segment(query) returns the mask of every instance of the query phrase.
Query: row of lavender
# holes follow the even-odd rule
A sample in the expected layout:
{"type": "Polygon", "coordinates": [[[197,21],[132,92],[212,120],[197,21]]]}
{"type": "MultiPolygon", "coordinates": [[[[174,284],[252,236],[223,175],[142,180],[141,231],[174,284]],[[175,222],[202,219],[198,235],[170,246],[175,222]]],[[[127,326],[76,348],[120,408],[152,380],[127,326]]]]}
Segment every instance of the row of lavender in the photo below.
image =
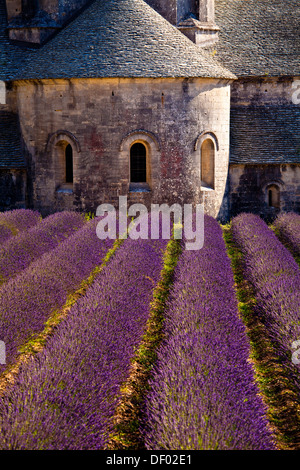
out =
{"type": "Polygon", "coordinates": [[[280,214],[274,222],[275,230],[278,231],[279,235],[284,242],[288,244],[292,251],[296,256],[300,256],[300,214],[292,213],[286,213],[280,214]]]}
{"type": "MultiPolygon", "coordinates": [[[[102,449],[105,445],[112,427],[112,419],[120,393],[120,386],[127,377],[130,361],[142,335],[148,315],[152,289],[157,282],[162,265],[162,255],[167,241],[137,241],[127,240],[85,296],[73,308],[43,351],[22,370],[18,380],[1,400],[0,408],[2,437],[0,443],[1,449],[102,449]]],[[[168,306],[165,329],[166,340],[161,349],[146,408],[147,424],[143,430],[147,447],[153,449],[272,449],[274,445],[268,428],[265,412],[249,362],[249,344],[244,327],[238,315],[233,276],[219,225],[211,218],[205,217],[205,244],[202,250],[183,253],[177,267],[174,286],[168,306]]],[[[6,304],[0,314],[0,331],[8,327],[6,343],[13,346],[7,353],[13,363],[18,348],[32,333],[40,330],[52,311],[62,305],[66,298],[103,258],[113,241],[100,241],[95,234],[96,221],[92,221],[57,247],[45,254],[0,289],[6,304]],[[70,280],[74,262],[77,267],[75,278],[70,280]],[[20,331],[20,338],[12,338],[15,331],[20,331]],[[24,311],[29,327],[24,324],[24,311]]],[[[249,246],[260,237],[254,227],[261,227],[261,218],[241,222],[249,246]]],[[[234,237],[238,243],[237,229],[239,218],[233,220],[234,237]]],[[[275,250],[282,246],[274,236],[279,246],[269,245],[275,250]]]]}
{"type": "Polygon", "coordinates": [[[0,213],[0,245],[1,245],[15,235],[21,233],[38,224],[41,220],[40,212],[26,209],[16,209],[9,211],[0,213]]]}
{"type": "MultiPolygon", "coordinates": [[[[127,239],[115,253],[109,264],[98,275],[89,290],[72,308],[68,315],[61,323],[42,351],[23,366],[16,382],[0,400],[0,449],[103,449],[112,430],[113,418],[120,394],[120,387],[128,376],[131,360],[144,332],[150,310],[153,289],[160,277],[167,240],[135,240],[127,239]]],[[[51,288],[51,298],[55,294],[51,288]]],[[[27,317],[32,315],[28,310],[27,317]]]]}
{"type": "Polygon", "coordinates": [[[256,384],[252,367],[249,362],[250,347],[244,326],[239,316],[233,274],[220,227],[216,220],[206,216],[204,247],[198,251],[184,251],[179,259],[175,272],[175,278],[166,314],[165,328],[165,338],[158,353],[158,359],[150,385],[151,389],[145,404],[145,422],[143,431],[147,448],[151,450],[168,449],[202,449],[206,450],[221,449],[273,449],[274,445],[265,414],[265,409],[256,384]]]}
{"type": "MultiPolygon", "coordinates": [[[[32,262],[40,257],[45,253],[50,251],[56,247],[85,224],[85,219],[80,213],[64,211],[50,215],[32,227],[20,232],[17,236],[13,236],[0,246],[0,284],[15,276],[29,266],[32,262]]],[[[29,217],[32,211],[28,211],[29,217]]]]}
{"type": "MultiPolygon", "coordinates": [[[[113,244],[113,239],[99,240],[96,234],[96,228],[97,220],[95,219],[85,224],[71,235],[71,229],[69,229],[69,237],[57,246],[36,259],[28,267],[0,286],[0,339],[6,344],[6,364],[0,364],[0,373],[4,372],[7,367],[14,363],[24,343],[43,330],[45,323],[53,312],[63,307],[67,300],[68,296],[78,289],[82,281],[88,277],[96,266],[100,264],[113,244]]],[[[73,228],[78,227],[79,220],[70,215],[61,214],[62,219],[66,224],[66,217],[73,228]]],[[[41,252],[43,248],[36,247],[37,252],[41,252]]]]}
{"type": "MultiPolygon", "coordinates": [[[[241,214],[232,220],[232,232],[234,240],[243,253],[245,266],[244,275],[254,288],[257,303],[256,308],[256,313],[266,328],[282,364],[288,372],[294,384],[300,392],[300,384],[299,365],[292,360],[293,350],[293,343],[300,340],[300,271],[298,265],[289,250],[282,244],[274,233],[259,216],[251,214],[241,214]]],[[[283,218],[280,222],[276,221],[274,225],[284,228],[288,219],[283,218]]],[[[291,215],[291,219],[295,220],[297,216],[291,215]]],[[[296,241],[296,236],[292,239],[296,241]]]]}

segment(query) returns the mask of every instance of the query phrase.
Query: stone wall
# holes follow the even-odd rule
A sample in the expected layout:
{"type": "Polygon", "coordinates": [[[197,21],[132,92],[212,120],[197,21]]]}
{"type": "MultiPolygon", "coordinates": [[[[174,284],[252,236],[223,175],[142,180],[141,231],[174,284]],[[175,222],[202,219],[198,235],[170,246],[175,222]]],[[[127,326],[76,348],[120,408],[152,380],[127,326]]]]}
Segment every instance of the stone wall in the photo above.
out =
{"type": "Polygon", "coordinates": [[[299,77],[282,77],[278,78],[274,77],[268,77],[266,74],[266,77],[256,78],[257,77],[249,78],[241,78],[233,83],[231,89],[231,105],[234,106],[268,106],[276,104],[279,105],[285,104],[290,105],[293,101],[293,97],[295,94],[295,80],[299,79],[299,77]]]}
{"type": "MultiPolygon", "coordinates": [[[[14,146],[14,143],[18,142],[19,136],[16,129],[13,128],[10,132],[6,145],[2,146],[4,139],[0,139],[1,142],[0,147],[0,211],[10,210],[27,206],[27,181],[26,168],[20,168],[19,156],[21,160],[22,151],[21,142],[17,150],[14,146]],[[17,153],[17,157],[12,162],[8,162],[7,149],[12,146],[12,155],[15,157],[14,151],[17,153]],[[10,138],[16,132],[16,136],[11,141],[10,138]]],[[[0,104],[0,120],[2,117],[3,113],[12,113],[17,114],[17,106],[16,89],[8,82],[4,84],[2,81],[3,86],[0,104]]],[[[1,133],[2,131],[6,138],[6,135],[0,122],[1,133]]],[[[11,125],[10,120],[8,125],[11,125]]]]}
{"type": "Polygon", "coordinates": [[[214,10],[215,12],[214,0],[146,0],[147,3],[164,17],[172,24],[175,25],[191,16],[199,20],[204,23],[214,23],[214,10]]]}
{"type": "Polygon", "coordinates": [[[16,82],[17,99],[22,132],[29,166],[27,175],[32,183],[32,191],[29,196],[38,210],[50,212],[66,208],[78,210],[95,211],[99,204],[107,202],[117,205],[119,195],[128,195],[128,202],[159,203],[195,203],[205,201],[205,210],[214,216],[218,215],[225,189],[229,154],[229,121],[230,87],[228,81],[211,79],[91,79],[83,80],[68,80],[26,81],[16,82]],[[137,141],[145,145],[150,166],[149,181],[150,192],[129,192],[130,177],[129,164],[130,146],[137,141]],[[215,147],[215,182],[213,190],[201,189],[200,172],[200,157],[201,145],[205,138],[211,138],[215,147]],[[69,142],[72,146],[74,162],[74,180],[71,186],[61,184],[60,161],[63,149],[69,142]]]}
{"type": "Polygon", "coordinates": [[[232,84],[231,91],[231,136],[229,178],[227,190],[223,206],[223,214],[227,220],[241,212],[245,211],[259,214],[267,220],[271,220],[281,211],[293,211],[300,212],[300,180],[299,133],[300,103],[295,100],[296,90],[295,77],[272,78],[267,76],[263,78],[242,78],[232,84]],[[279,189],[280,201],[279,207],[270,207],[268,203],[268,190],[273,184],[279,189]]]}
{"type": "Polygon", "coordinates": [[[145,0],[148,4],[173,25],[177,25],[177,0],[145,0]]]}
{"type": "MultiPolygon", "coordinates": [[[[39,5],[39,9],[44,11],[50,15],[54,20],[63,22],[72,14],[90,1],[91,0],[39,0],[38,5],[39,5]]],[[[8,21],[15,17],[22,13],[22,0],[6,0],[6,5],[8,21]]]]}
{"type": "Polygon", "coordinates": [[[52,35],[60,29],[62,25],[66,22],[85,5],[90,0],[35,0],[31,0],[24,3],[20,0],[6,0],[9,37],[11,40],[25,42],[29,44],[42,44],[52,35]]]}
{"type": "Polygon", "coordinates": [[[70,17],[75,12],[81,8],[86,4],[90,2],[90,0],[50,0],[52,1],[46,0],[40,0],[39,4],[40,8],[47,12],[54,19],[62,23],[70,17]]]}
{"type": "Polygon", "coordinates": [[[9,20],[14,17],[17,16],[22,13],[22,0],[6,0],[6,6],[7,16],[8,20],[9,20]]]}
{"type": "Polygon", "coordinates": [[[0,169],[0,211],[10,210],[19,208],[23,208],[27,207],[26,194],[26,170],[8,169],[0,169]]]}
{"type": "Polygon", "coordinates": [[[242,165],[234,164],[229,166],[229,196],[230,218],[242,212],[250,212],[258,214],[268,221],[273,219],[280,212],[287,212],[292,211],[300,213],[300,164],[262,165],[240,164],[242,165]],[[269,206],[268,201],[268,187],[274,185],[279,188],[280,198],[280,203],[278,208],[269,206]]]}
{"type": "Polygon", "coordinates": [[[192,15],[196,18],[200,17],[199,16],[199,7],[198,0],[177,0],[177,23],[178,23],[183,20],[184,20],[192,15]]]}

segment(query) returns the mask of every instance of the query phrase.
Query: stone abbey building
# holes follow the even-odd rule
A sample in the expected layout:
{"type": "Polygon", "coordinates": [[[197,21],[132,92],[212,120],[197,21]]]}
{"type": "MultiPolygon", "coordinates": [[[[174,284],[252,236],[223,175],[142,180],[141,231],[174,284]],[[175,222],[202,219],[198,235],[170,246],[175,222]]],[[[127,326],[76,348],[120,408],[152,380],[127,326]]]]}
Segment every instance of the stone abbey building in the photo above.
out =
{"type": "Polygon", "coordinates": [[[224,222],[241,211],[250,211],[271,219],[280,211],[300,211],[300,99],[299,0],[0,0],[0,210],[22,207],[33,207],[45,214],[65,209],[95,212],[98,205],[108,201],[117,207],[119,196],[127,195],[128,203],[204,203],[205,211],[224,222]]]}

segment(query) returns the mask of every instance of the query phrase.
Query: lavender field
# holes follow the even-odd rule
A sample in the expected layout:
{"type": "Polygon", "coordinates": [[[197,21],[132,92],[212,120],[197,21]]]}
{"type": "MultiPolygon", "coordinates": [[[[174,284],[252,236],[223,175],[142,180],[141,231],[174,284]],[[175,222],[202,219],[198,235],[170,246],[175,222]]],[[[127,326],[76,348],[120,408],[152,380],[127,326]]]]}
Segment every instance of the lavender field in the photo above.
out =
{"type": "Polygon", "coordinates": [[[225,227],[207,215],[204,220],[204,246],[199,250],[186,250],[184,240],[146,239],[100,240],[96,234],[97,218],[88,221],[80,214],[69,212],[56,213],[43,219],[38,212],[22,210],[0,214],[0,345],[5,345],[5,360],[0,361],[0,450],[263,450],[300,449],[300,272],[297,257],[299,253],[299,214],[283,214],[270,226],[254,214],[240,214],[225,227]],[[262,339],[268,342],[268,354],[280,362],[281,377],[277,376],[279,368],[261,361],[251,328],[256,328],[256,319],[263,327],[262,339]],[[251,294],[251,309],[245,319],[240,296],[241,289],[251,294]],[[284,371],[284,391],[270,384],[279,382],[284,371]],[[293,407],[293,422],[289,422],[289,407],[293,407]],[[294,432],[285,433],[290,424],[294,432]],[[239,259],[239,269],[233,259],[239,259]]]}

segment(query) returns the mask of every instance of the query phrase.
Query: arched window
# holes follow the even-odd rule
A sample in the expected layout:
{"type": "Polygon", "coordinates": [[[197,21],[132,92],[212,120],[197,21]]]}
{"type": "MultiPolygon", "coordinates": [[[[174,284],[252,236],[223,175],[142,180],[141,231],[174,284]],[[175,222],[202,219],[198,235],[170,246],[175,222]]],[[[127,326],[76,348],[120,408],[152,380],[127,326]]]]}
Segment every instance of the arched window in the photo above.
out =
{"type": "Polygon", "coordinates": [[[145,183],[147,180],[147,153],[145,145],[141,143],[134,143],[130,149],[130,181],[133,183],[145,183]]]}
{"type": "Polygon", "coordinates": [[[73,185],[76,181],[78,164],[78,158],[81,151],[80,143],[75,136],[66,130],[59,130],[48,136],[45,151],[48,156],[49,162],[49,167],[53,175],[53,184],[55,187],[55,191],[59,191],[68,193],[72,193],[73,189],[73,185]]]}
{"type": "Polygon", "coordinates": [[[149,192],[153,186],[158,184],[160,176],[159,172],[161,153],[159,142],[155,136],[150,132],[140,129],[138,129],[131,132],[124,137],[120,144],[120,161],[123,162],[122,171],[122,176],[128,180],[128,192],[149,192]]]}
{"type": "Polygon", "coordinates": [[[280,190],[278,186],[274,184],[267,186],[267,191],[268,203],[269,207],[280,208],[280,190]]]}
{"type": "Polygon", "coordinates": [[[69,144],[68,144],[65,149],[65,182],[68,183],[73,183],[73,150],[71,145],[69,144]]]}
{"type": "Polygon", "coordinates": [[[214,189],[214,170],[215,150],[213,141],[210,139],[205,139],[201,146],[201,186],[208,187],[206,188],[214,189]]]}

